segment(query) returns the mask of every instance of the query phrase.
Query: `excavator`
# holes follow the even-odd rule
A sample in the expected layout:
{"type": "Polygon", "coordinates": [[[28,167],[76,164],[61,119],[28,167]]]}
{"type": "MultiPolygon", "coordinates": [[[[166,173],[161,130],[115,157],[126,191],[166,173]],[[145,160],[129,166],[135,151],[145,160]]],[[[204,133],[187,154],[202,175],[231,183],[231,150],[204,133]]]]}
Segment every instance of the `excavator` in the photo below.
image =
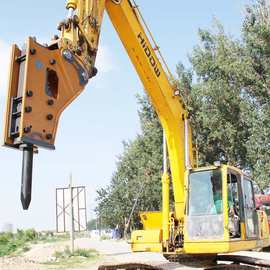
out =
{"type": "Polygon", "coordinates": [[[67,16],[58,26],[60,33],[48,45],[41,45],[33,38],[29,37],[23,49],[13,44],[4,128],[4,146],[19,150],[23,153],[21,197],[23,209],[28,209],[31,199],[33,156],[41,148],[54,150],[58,123],[62,112],[83,91],[86,86],[99,73],[95,65],[104,12],[106,11],[154,107],[164,131],[164,171],[162,177],[162,210],[158,212],[141,212],[140,217],[144,228],[132,232],[130,244],[133,252],[161,252],[168,258],[183,255],[188,255],[199,258],[238,251],[258,249],[270,246],[270,236],[267,215],[262,209],[256,208],[253,183],[252,179],[238,168],[217,162],[211,166],[197,167],[193,158],[192,132],[190,122],[190,116],[175,82],[146,23],[138,6],[133,0],[68,0],[66,4],[67,16]],[[173,198],[170,198],[170,184],[173,190],[173,198]],[[174,201],[170,210],[170,199],[174,201]]]}

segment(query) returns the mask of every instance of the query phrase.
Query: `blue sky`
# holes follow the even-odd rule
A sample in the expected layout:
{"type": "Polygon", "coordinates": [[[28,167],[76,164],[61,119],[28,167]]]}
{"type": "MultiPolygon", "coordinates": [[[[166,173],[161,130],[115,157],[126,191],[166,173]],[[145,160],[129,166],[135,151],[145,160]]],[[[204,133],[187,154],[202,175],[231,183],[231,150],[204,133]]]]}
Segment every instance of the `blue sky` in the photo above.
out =
{"type": "MultiPolygon", "coordinates": [[[[87,196],[88,218],[94,217],[92,210],[95,206],[95,190],[108,184],[115,169],[116,156],[122,153],[122,141],[134,138],[140,131],[140,127],[137,112],[137,104],[135,95],[143,93],[143,88],[107,16],[105,16],[97,65],[100,71],[97,77],[89,83],[83,94],[65,111],[60,122],[56,144],[56,151],[52,152],[41,150],[39,154],[34,157],[34,167],[32,203],[28,212],[23,211],[20,204],[21,152],[0,148],[0,179],[0,230],[3,223],[11,223],[16,227],[22,228],[33,227],[40,229],[55,229],[55,188],[67,186],[69,173],[73,173],[75,185],[87,185],[87,196]]],[[[186,1],[173,0],[169,1],[143,0],[136,0],[140,7],[172,71],[174,71],[176,64],[181,61],[188,66],[188,55],[194,46],[198,44],[198,28],[210,28],[215,16],[223,23],[226,31],[236,37],[240,36],[241,21],[244,15],[244,6],[251,1],[245,0],[230,0],[222,1],[210,0],[198,1],[194,0],[186,1]]],[[[3,115],[4,99],[5,95],[10,44],[15,42],[22,45],[27,36],[36,36],[39,41],[45,42],[56,33],[56,25],[66,15],[65,0],[29,1],[12,0],[1,3],[2,12],[0,19],[0,114],[3,115]]],[[[0,121],[2,127],[2,115],[0,121]]]]}

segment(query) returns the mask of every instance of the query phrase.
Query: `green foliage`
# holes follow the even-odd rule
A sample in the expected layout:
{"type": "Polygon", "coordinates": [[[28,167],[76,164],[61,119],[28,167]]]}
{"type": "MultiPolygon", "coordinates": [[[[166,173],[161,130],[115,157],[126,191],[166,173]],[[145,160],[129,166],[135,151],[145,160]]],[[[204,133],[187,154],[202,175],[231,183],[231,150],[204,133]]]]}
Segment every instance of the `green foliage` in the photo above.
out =
{"type": "Polygon", "coordinates": [[[66,240],[70,237],[66,234],[59,235],[55,235],[51,232],[45,232],[39,233],[34,230],[35,229],[20,230],[18,229],[16,233],[0,233],[0,257],[3,256],[9,255],[15,252],[26,252],[30,250],[29,244],[32,244],[42,242],[53,242],[66,240]]]}
{"type": "Polygon", "coordinates": [[[4,245],[6,244],[11,240],[9,239],[13,239],[13,234],[11,233],[1,233],[0,236],[0,245],[4,245]]]}
{"type": "Polygon", "coordinates": [[[87,222],[87,229],[88,231],[93,230],[97,230],[95,229],[101,230],[99,229],[104,230],[108,229],[107,225],[103,223],[101,219],[93,219],[87,222]]]}
{"type": "Polygon", "coordinates": [[[198,143],[198,148],[200,156],[200,164],[211,164],[216,160],[220,160],[249,171],[253,174],[256,181],[263,187],[267,186],[270,181],[270,92],[270,41],[270,23],[269,8],[264,1],[257,1],[255,5],[247,8],[247,14],[243,24],[242,33],[242,40],[236,40],[225,34],[224,29],[217,20],[214,31],[204,30],[199,30],[201,44],[192,51],[190,58],[193,70],[185,70],[183,66],[179,65],[177,70],[179,79],[179,85],[192,116],[192,120],[194,140],[198,143]],[[196,83],[193,82],[196,77],[196,83]]]}
{"type": "Polygon", "coordinates": [[[36,239],[38,234],[35,230],[31,229],[23,231],[24,230],[17,230],[17,234],[9,233],[0,233],[0,257],[8,255],[20,249],[25,252],[26,252],[28,248],[27,243],[36,239]]]}
{"type": "Polygon", "coordinates": [[[93,258],[97,256],[98,254],[96,250],[92,249],[85,249],[79,248],[81,249],[76,249],[74,252],[73,256],[78,256],[88,258],[93,258]]]}
{"type": "Polygon", "coordinates": [[[29,230],[25,230],[24,233],[25,237],[24,235],[26,241],[31,241],[37,238],[38,234],[37,233],[34,229],[27,229],[29,230]]]}
{"type": "Polygon", "coordinates": [[[112,238],[110,237],[105,235],[101,235],[100,240],[102,241],[106,240],[110,240],[112,238]]]}
{"type": "Polygon", "coordinates": [[[88,231],[95,230],[97,226],[97,219],[93,219],[87,222],[87,229],[88,231]]]}

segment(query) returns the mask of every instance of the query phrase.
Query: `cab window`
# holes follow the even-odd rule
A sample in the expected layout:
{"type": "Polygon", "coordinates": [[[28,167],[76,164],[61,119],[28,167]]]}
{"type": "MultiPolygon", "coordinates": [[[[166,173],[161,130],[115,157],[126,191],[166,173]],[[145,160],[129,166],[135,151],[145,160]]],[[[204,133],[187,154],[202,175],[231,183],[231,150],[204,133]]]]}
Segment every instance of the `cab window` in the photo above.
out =
{"type": "Polygon", "coordinates": [[[196,172],[191,173],[189,179],[189,215],[193,216],[200,215],[218,215],[223,213],[222,188],[222,180],[221,173],[219,169],[216,170],[196,172]]]}

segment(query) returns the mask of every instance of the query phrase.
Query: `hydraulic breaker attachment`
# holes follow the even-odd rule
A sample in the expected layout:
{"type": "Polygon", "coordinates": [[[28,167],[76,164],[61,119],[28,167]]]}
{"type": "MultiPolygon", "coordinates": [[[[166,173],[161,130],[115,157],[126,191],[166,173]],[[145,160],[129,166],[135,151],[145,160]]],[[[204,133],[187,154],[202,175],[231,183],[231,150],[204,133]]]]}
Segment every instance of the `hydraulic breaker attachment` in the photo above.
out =
{"type": "Polygon", "coordinates": [[[58,41],[56,41],[49,46],[43,46],[37,43],[33,38],[29,38],[24,49],[20,50],[16,45],[13,45],[9,79],[9,85],[6,108],[4,132],[4,145],[13,148],[23,150],[22,189],[21,196],[23,207],[27,209],[31,199],[32,168],[33,152],[37,152],[38,147],[41,147],[53,150],[57,129],[58,122],[61,114],[66,107],[81,93],[87,83],[89,78],[95,75],[95,70],[86,72],[76,60],[73,53],[67,49],[62,50],[58,49],[58,41]]]}
{"type": "Polygon", "coordinates": [[[5,126],[4,144],[11,147],[18,148],[23,144],[31,144],[37,147],[43,147],[49,149],[54,149],[54,145],[58,121],[62,112],[81,92],[88,81],[88,77],[84,75],[84,71],[74,59],[73,55],[70,51],[66,50],[61,53],[57,43],[49,47],[45,47],[35,42],[33,38],[29,38],[27,42],[25,50],[21,50],[15,45],[13,45],[10,75],[5,126]]]}

